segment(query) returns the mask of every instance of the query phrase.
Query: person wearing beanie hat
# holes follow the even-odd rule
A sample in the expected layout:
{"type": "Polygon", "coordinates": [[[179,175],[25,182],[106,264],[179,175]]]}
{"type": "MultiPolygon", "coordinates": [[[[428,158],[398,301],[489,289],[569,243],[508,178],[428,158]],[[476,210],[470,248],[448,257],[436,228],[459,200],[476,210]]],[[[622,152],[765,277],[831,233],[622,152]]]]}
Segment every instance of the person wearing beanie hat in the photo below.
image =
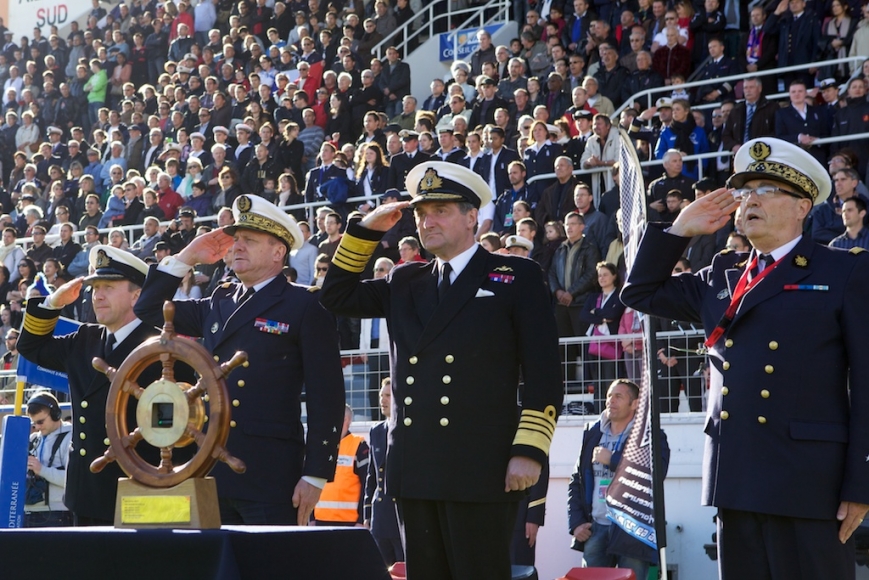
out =
{"type": "Polygon", "coordinates": [[[688,204],[669,229],[650,223],[621,297],[626,306],[657,316],[703,324],[711,369],[701,503],[718,507],[718,555],[721,578],[855,578],[854,532],[869,510],[869,399],[861,395],[869,390],[869,371],[864,356],[850,346],[862,342],[869,315],[863,303],[869,289],[869,254],[859,250],[841,251],[816,244],[803,233],[803,225],[813,206],[822,203],[831,192],[831,181],[823,165],[802,147],[768,136],[747,141],[734,157],[734,173],[725,186],[688,204]],[[748,254],[725,250],[714,257],[711,267],[696,273],[670,274],[693,236],[711,234],[726,225],[739,205],[743,216],[743,230],[754,248],[748,254]],[[812,558],[793,558],[811,552],[812,558]]]}
{"type": "Polygon", "coordinates": [[[547,455],[563,395],[558,362],[556,325],[539,266],[530,260],[487,252],[474,239],[479,209],[492,201],[489,185],[470,169],[448,162],[427,161],[409,171],[405,185],[412,200],[383,204],[363,219],[351,219],[326,275],[320,301],[338,316],[388,319],[393,385],[390,442],[386,463],[387,492],[398,500],[404,522],[408,576],[419,579],[466,578],[510,578],[510,541],[519,502],[537,481],[547,455]],[[436,258],[429,262],[412,262],[394,269],[387,278],[362,281],[360,277],[385,232],[400,220],[405,207],[412,207],[422,244],[436,258]],[[524,380],[521,414],[515,409],[520,366],[524,380]],[[483,353],[499,352],[503,356],[491,357],[483,353]],[[486,421],[477,411],[485,409],[486,421]]]}
{"type": "Polygon", "coordinates": [[[304,287],[288,284],[282,273],[290,251],[306,243],[294,218],[259,196],[242,194],[233,201],[233,224],[197,237],[177,255],[166,257],[151,268],[134,312],[147,322],[161,323],[163,300],[171,299],[184,275],[197,264],[214,264],[231,252],[230,267],[239,281],[221,284],[208,299],[176,301],[175,326],[180,334],[202,338],[205,348],[221,361],[228,361],[238,350],[248,353],[248,364],[235,368],[227,378],[229,397],[233,402],[231,430],[226,446],[248,466],[245,474],[235,474],[223,463],[214,469],[223,524],[259,524],[306,525],[326,481],[334,476],[344,411],[344,386],[335,318],[320,305],[316,295],[304,287]],[[309,426],[305,443],[302,433],[300,397],[304,385],[309,426]]]}

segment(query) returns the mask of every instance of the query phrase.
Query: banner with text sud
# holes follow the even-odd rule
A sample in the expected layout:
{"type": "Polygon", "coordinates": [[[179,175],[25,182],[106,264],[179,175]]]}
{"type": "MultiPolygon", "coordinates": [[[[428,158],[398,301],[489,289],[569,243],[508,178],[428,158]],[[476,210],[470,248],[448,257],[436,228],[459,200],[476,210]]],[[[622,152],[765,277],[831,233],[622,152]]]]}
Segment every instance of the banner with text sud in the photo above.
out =
{"type": "MultiPolygon", "coordinates": [[[[451,62],[457,60],[469,60],[472,53],[479,47],[479,43],[477,39],[477,32],[482,28],[475,28],[439,34],[440,45],[439,50],[439,57],[441,62],[451,62]]],[[[502,24],[481,27],[492,36],[504,25],[502,24]]]]}
{"type": "MultiPolygon", "coordinates": [[[[14,33],[14,43],[19,44],[21,35],[33,39],[33,28],[40,28],[44,37],[48,37],[51,32],[51,26],[57,26],[59,35],[64,38],[69,34],[71,21],[77,21],[81,29],[85,28],[87,17],[93,8],[91,0],[5,0],[0,2],[0,14],[6,27],[14,33]]],[[[110,12],[113,8],[113,4],[104,3],[100,5],[110,12]]]]}

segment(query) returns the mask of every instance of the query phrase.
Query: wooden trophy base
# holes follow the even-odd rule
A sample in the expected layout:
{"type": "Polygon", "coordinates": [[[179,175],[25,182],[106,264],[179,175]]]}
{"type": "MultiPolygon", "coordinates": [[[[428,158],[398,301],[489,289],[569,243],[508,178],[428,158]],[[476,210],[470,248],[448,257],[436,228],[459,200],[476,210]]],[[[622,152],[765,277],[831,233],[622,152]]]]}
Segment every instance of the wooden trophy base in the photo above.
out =
{"type": "Polygon", "coordinates": [[[152,529],[177,528],[182,529],[219,529],[221,525],[215,480],[211,477],[189,479],[176,486],[168,488],[157,488],[147,487],[128,478],[119,478],[114,525],[117,528],[152,529]]]}

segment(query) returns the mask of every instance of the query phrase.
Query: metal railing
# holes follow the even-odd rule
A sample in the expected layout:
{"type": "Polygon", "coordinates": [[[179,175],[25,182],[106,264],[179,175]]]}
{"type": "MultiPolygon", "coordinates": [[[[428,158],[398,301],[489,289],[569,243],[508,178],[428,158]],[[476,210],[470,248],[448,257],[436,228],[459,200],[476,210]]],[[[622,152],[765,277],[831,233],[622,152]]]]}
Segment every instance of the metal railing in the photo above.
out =
{"type": "MultiPolygon", "coordinates": [[[[644,359],[622,354],[618,361],[601,360],[589,355],[588,348],[592,343],[602,341],[641,341],[640,333],[605,337],[580,337],[560,339],[561,374],[565,395],[561,415],[588,415],[599,414],[603,407],[606,390],[614,377],[624,377],[639,383],[641,366],[647,363],[644,359]]],[[[656,351],[661,348],[668,358],[676,359],[673,365],[665,367],[659,360],[654,361],[653,372],[662,373],[662,390],[658,394],[662,412],[680,413],[705,411],[707,387],[704,371],[707,364],[705,352],[702,348],[704,337],[703,330],[690,328],[683,330],[662,331],[657,334],[656,351]]],[[[379,409],[379,389],[382,379],[389,376],[388,350],[342,350],[342,360],[346,401],[354,411],[354,419],[358,421],[379,420],[383,418],[379,409]]],[[[14,413],[15,385],[15,370],[0,370],[0,416],[14,413]]],[[[69,415],[68,398],[65,393],[57,393],[65,417],[69,415]]],[[[28,384],[25,389],[24,402],[40,386],[28,384]]]]}
{"type": "Polygon", "coordinates": [[[405,57],[409,54],[407,50],[409,46],[417,46],[422,43],[422,36],[430,38],[438,34],[445,33],[451,28],[450,23],[458,17],[465,17],[456,27],[454,31],[450,33],[453,44],[453,54],[457,49],[456,31],[465,29],[472,26],[484,26],[497,21],[494,16],[487,17],[486,14],[503,14],[505,10],[509,11],[511,4],[508,0],[492,0],[484,6],[479,6],[458,10],[452,10],[449,1],[446,11],[435,11],[437,3],[432,2],[420,13],[373,47],[371,53],[381,60],[385,57],[386,48],[394,45],[405,57]],[[404,37],[401,41],[396,44],[396,39],[404,37]],[[443,31],[439,30],[442,26],[443,31]]]}
{"type": "MultiPolygon", "coordinates": [[[[308,210],[309,220],[313,219],[317,207],[332,205],[327,199],[318,201],[277,207],[286,212],[302,209],[308,210]]],[[[119,230],[124,232],[130,245],[137,241],[129,236],[133,232],[142,232],[143,224],[135,225],[121,226],[98,229],[99,233],[107,235],[112,231],[119,230]]],[[[345,203],[357,203],[370,202],[379,203],[380,195],[350,197],[345,203]]],[[[205,216],[198,216],[194,219],[194,223],[200,225],[208,225],[217,222],[217,214],[205,216]]],[[[21,237],[15,241],[26,249],[33,241],[33,237],[21,237]]],[[[73,233],[73,239],[78,243],[84,238],[84,230],[79,230],[73,233]]],[[[174,220],[160,221],[161,233],[174,220]]]]}
{"type": "MultiPolygon", "coordinates": [[[[610,117],[615,120],[631,104],[643,98],[647,99],[647,108],[654,104],[655,96],[670,94],[674,88],[689,89],[705,86],[711,84],[719,84],[723,82],[729,82],[735,85],[749,76],[759,77],[778,76],[793,72],[803,72],[810,68],[840,64],[862,63],[868,57],[864,56],[853,56],[817,62],[809,64],[791,66],[735,75],[685,83],[680,85],[674,85],[657,88],[647,89],[634,94],[618,107],[610,117]]],[[[720,103],[712,103],[713,106],[720,106],[720,103]]],[[[700,104],[697,108],[703,107],[708,104],[700,104]]]]}
{"type": "MultiPolygon", "coordinates": [[[[640,334],[562,338],[559,345],[565,398],[561,415],[581,415],[598,414],[603,407],[606,390],[615,377],[624,377],[640,382],[640,370],[646,362],[642,356],[636,358],[622,354],[617,361],[596,358],[589,354],[589,346],[597,342],[626,341],[631,342],[643,339],[640,334]]],[[[667,367],[659,360],[653,361],[653,371],[662,375],[662,390],[659,394],[662,412],[700,412],[705,410],[707,386],[703,371],[707,365],[705,351],[702,347],[705,338],[702,329],[688,327],[685,331],[681,329],[658,332],[655,352],[661,349],[673,365],[667,367]]],[[[382,379],[389,376],[388,355],[387,350],[342,350],[346,402],[353,408],[355,420],[382,420],[379,409],[378,392],[382,379]]]]}

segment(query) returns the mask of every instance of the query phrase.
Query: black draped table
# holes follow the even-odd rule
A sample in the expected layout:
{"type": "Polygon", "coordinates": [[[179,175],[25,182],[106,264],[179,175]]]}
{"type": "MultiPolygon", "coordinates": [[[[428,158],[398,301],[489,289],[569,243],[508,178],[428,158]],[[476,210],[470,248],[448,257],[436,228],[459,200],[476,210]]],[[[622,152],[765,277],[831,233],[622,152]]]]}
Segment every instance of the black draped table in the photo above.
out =
{"type": "Polygon", "coordinates": [[[0,545],[6,556],[0,566],[2,578],[28,578],[56,576],[65,580],[234,580],[238,579],[389,580],[389,575],[369,531],[359,528],[300,527],[280,526],[225,526],[218,530],[135,530],[104,527],[23,529],[0,529],[0,545]]]}

